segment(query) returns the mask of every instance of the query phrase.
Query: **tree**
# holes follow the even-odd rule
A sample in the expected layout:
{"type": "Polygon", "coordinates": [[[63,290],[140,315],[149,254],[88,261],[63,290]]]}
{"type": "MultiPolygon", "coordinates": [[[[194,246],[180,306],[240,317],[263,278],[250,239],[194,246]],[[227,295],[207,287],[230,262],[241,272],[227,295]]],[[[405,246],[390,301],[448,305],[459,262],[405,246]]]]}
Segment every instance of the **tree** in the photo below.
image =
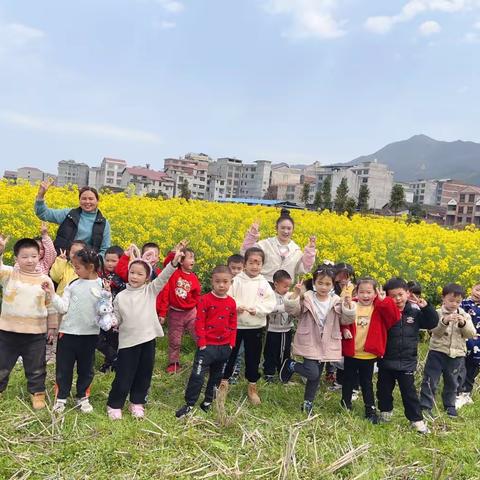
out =
{"type": "Polygon", "coordinates": [[[353,218],[352,217],[355,212],[355,211],[357,205],[355,199],[352,197],[348,197],[345,203],[345,210],[347,213],[349,218],[353,218]]]}
{"type": "Polygon", "coordinates": [[[310,184],[308,183],[304,183],[301,195],[301,199],[302,203],[304,203],[305,207],[307,205],[310,193],[310,184]]]}
{"type": "Polygon", "coordinates": [[[341,214],[346,211],[346,206],[348,198],[348,193],[349,189],[347,183],[347,179],[343,177],[336,191],[336,195],[334,203],[334,209],[336,213],[341,214]]]}
{"type": "Polygon", "coordinates": [[[313,203],[314,208],[318,211],[319,210],[322,208],[322,194],[321,190],[317,190],[315,194],[314,200],[313,203]]]}
{"type": "Polygon", "coordinates": [[[186,178],[180,186],[180,197],[183,198],[188,201],[189,200],[191,196],[191,192],[189,188],[188,181],[187,182],[186,178]]]}
{"type": "Polygon", "coordinates": [[[358,208],[361,214],[363,215],[367,213],[369,208],[368,206],[368,202],[370,197],[370,192],[368,186],[365,184],[361,184],[359,191],[358,202],[358,208]]]}
{"type": "Polygon", "coordinates": [[[392,189],[391,194],[389,205],[394,212],[395,220],[396,221],[397,214],[400,209],[405,205],[405,194],[403,186],[399,184],[395,184],[392,189]]]}
{"type": "Polygon", "coordinates": [[[275,190],[275,186],[271,185],[270,185],[267,190],[263,197],[263,199],[268,200],[275,200],[277,196],[275,190]]]}
{"type": "Polygon", "coordinates": [[[321,209],[331,210],[332,209],[331,188],[332,186],[331,181],[331,177],[327,176],[323,182],[322,184],[321,193],[322,202],[321,209]]]}
{"type": "Polygon", "coordinates": [[[413,203],[409,209],[409,211],[407,219],[407,223],[411,224],[412,223],[420,223],[422,219],[424,219],[426,215],[426,212],[422,205],[420,204],[417,201],[413,203]]]}

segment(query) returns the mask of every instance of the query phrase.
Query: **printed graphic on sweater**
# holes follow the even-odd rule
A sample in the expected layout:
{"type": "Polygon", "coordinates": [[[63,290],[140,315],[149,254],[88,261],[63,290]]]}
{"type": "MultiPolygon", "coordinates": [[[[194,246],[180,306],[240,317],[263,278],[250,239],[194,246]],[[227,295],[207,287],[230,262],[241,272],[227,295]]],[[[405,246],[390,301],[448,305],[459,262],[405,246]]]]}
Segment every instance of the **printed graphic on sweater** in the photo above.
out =
{"type": "Polygon", "coordinates": [[[188,294],[189,293],[191,288],[191,285],[187,280],[180,278],[177,281],[176,285],[175,292],[177,296],[183,299],[186,299],[188,294]]]}

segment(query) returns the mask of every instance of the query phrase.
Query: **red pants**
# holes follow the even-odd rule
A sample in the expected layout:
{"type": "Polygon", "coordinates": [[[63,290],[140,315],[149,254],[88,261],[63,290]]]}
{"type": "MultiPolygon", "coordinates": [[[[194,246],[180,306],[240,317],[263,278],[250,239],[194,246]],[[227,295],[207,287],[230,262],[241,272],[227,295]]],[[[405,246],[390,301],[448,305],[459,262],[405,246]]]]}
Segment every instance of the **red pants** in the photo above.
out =
{"type": "Polygon", "coordinates": [[[179,363],[180,352],[182,337],[185,331],[188,331],[194,340],[196,340],[195,330],[194,327],[196,316],[196,308],[190,309],[192,310],[179,311],[169,308],[168,313],[168,354],[169,364],[179,363]]]}

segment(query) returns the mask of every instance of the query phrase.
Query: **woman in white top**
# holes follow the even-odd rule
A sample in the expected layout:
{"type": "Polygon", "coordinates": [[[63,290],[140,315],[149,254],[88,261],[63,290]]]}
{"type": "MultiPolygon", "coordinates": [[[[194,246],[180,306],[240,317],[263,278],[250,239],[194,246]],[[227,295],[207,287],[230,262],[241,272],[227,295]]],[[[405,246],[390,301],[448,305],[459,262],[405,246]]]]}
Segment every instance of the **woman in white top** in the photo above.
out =
{"type": "Polygon", "coordinates": [[[253,223],[246,235],[241,250],[242,255],[250,247],[256,246],[262,249],[265,254],[265,262],[262,269],[262,274],[268,281],[272,282],[274,273],[279,270],[286,270],[293,279],[296,275],[308,273],[313,267],[315,260],[316,236],[311,236],[308,245],[303,250],[291,239],[294,229],[294,221],[287,209],[282,209],[280,216],[277,220],[276,225],[277,236],[260,240],[259,223],[253,223]]]}

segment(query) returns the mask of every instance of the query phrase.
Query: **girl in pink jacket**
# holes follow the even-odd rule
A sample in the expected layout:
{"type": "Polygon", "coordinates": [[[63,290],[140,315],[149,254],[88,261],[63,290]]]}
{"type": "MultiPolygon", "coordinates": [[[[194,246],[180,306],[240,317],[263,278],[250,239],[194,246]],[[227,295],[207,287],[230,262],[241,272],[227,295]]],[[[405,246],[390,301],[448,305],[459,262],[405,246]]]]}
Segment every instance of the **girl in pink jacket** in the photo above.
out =
{"type": "Polygon", "coordinates": [[[295,372],[303,376],[307,379],[302,410],[308,414],[312,411],[314,401],[318,388],[323,368],[325,362],[336,362],[342,359],[342,351],[341,347],[342,337],[340,325],[347,325],[353,323],[355,319],[355,311],[350,295],[345,295],[343,300],[336,294],[331,294],[334,283],[334,272],[332,267],[321,265],[313,274],[313,279],[306,281],[304,287],[301,283],[295,287],[295,291],[287,295],[284,302],[286,312],[299,319],[293,343],[293,353],[304,358],[304,362],[297,362],[291,359],[285,359],[279,374],[281,382],[287,383],[295,372]]]}

